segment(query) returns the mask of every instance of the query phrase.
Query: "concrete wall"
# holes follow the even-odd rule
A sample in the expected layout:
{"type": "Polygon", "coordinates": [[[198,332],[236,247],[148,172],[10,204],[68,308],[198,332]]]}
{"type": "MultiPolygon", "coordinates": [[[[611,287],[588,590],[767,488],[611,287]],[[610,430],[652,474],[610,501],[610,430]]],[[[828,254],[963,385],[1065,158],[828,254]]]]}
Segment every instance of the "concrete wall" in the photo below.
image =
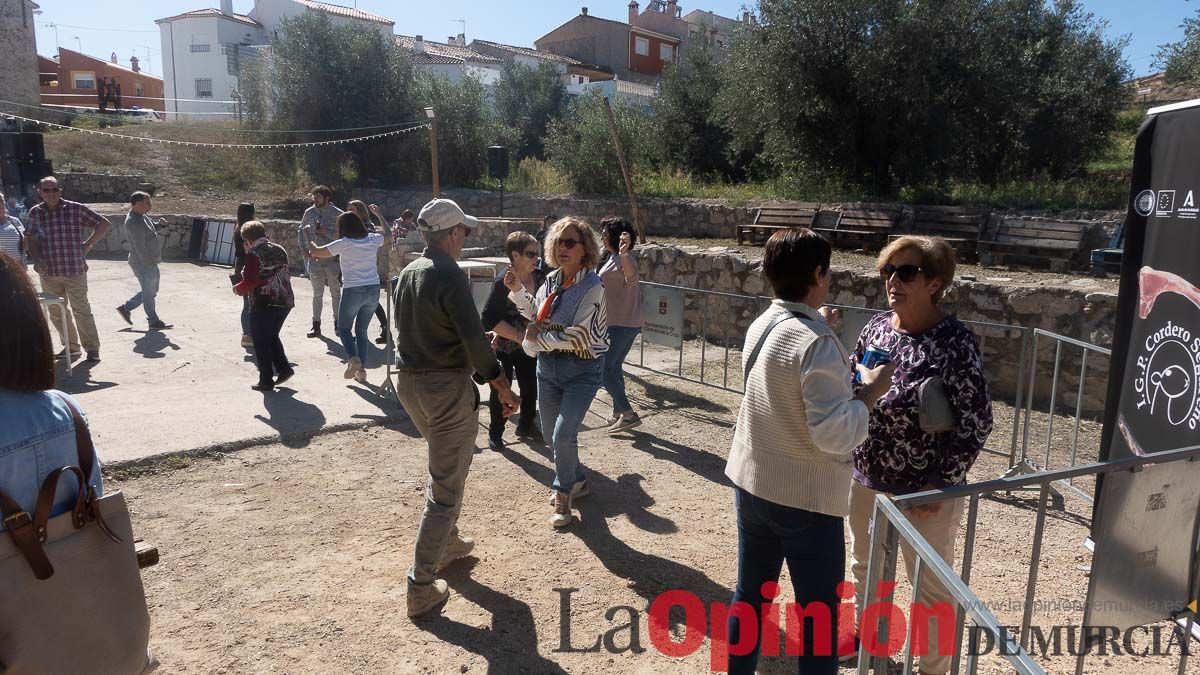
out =
{"type": "Polygon", "coordinates": [[[0,0],[0,33],[3,37],[4,46],[0,51],[0,90],[5,94],[0,98],[24,105],[37,107],[40,101],[37,51],[34,26],[33,3],[26,0],[0,0]]]}

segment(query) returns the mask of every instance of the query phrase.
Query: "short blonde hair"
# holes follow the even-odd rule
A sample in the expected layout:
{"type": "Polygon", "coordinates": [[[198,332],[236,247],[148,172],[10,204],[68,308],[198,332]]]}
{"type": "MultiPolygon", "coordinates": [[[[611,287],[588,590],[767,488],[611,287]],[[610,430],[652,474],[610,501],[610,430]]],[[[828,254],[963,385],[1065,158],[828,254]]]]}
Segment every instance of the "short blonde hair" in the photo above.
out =
{"type": "Polygon", "coordinates": [[[347,205],[348,210],[353,211],[365,223],[370,223],[370,213],[365,203],[360,200],[350,200],[347,205]]]}
{"type": "Polygon", "coordinates": [[[599,242],[592,227],[581,218],[569,216],[556,221],[550,228],[545,238],[544,257],[548,264],[556,268],[560,267],[557,257],[557,243],[567,229],[572,228],[576,229],[584,247],[584,256],[581,264],[583,268],[594,270],[599,265],[600,255],[599,242]]]}
{"type": "Polygon", "coordinates": [[[881,251],[877,260],[877,271],[882,272],[883,267],[896,255],[902,251],[911,249],[916,251],[921,259],[920,267],[927,277],[937,279],[942,282],[941,288],[933,295],[933,302],[937,303],[952,284],[956,267],[956,251],[941,237],[907,235],[892,241],[881,251]]]}

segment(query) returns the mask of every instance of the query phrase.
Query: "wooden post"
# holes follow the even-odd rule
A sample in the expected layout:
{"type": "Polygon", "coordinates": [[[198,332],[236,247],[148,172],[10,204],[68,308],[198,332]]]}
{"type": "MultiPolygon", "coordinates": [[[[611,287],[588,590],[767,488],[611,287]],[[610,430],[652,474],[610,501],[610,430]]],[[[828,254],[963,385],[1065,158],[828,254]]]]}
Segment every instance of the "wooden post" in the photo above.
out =
{"type": "Polygon", "coordinates": [[[440,194],[440,187],[438,157],[437,122],[436,116],[432,108],[426,108],[426,113],[430,121],[431,162],[432,184],[433,199],[439,198],[440,194]]]}
{"type": "Polygon", "coordinates": [[[632,205],[634,216],[634,224],[641,244],[646,243],[646,237],[640,214],[640,210],[623,149],[620,140],[618,130],[610,103],[609,98],[605,96],[604,103],[610,130],[624,180],[632,205]]]}

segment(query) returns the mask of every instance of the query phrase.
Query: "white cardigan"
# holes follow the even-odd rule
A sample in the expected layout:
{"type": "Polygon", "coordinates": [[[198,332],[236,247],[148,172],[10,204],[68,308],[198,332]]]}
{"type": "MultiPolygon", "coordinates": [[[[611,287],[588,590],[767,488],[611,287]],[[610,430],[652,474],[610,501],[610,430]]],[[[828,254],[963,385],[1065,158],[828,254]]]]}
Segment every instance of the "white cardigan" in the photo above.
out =
{"type": "Polygon", "coordinates": [[[746,388],[725,473],[735,485],[760,498],[786,506],[837,516],[848,515],[853,450],[866,439],[870,411],[864,403],[852,397],[849,357],[835,334],[814,309],[803,304],[777,300],[749,326],[743,353],[743,365],[769,323],[782,313],[799,312],[808,318],[784,320],[768,336],[747,379],[746,388]]]}

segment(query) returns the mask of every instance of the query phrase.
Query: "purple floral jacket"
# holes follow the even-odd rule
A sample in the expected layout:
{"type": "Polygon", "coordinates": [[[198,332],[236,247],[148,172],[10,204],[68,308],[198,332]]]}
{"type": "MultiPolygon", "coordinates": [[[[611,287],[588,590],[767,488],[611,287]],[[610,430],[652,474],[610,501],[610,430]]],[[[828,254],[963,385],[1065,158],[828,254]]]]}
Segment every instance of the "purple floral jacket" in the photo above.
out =
{"type": "Polygon", "coordinates": [[[871,413],[867,440],[854,451],[854,476],[862,485],[895,495],[919,491],[927,485],[942,487],[964,483],[993,427],[992,407],[976,337],[968,328],[953,316],[948,316],[923,334],[913,335],[897,332],[891,325],[893,311],[876,314],[862,330],[852,357],[852,365],[858,363],[871,345],[889,350],[897,366],[891,389],[877,403],[871,413]],[[919,427],[918,390],[924,381],[933,376],[941,376],[958,423],[954,431],[928,434],[919,427]]]}

